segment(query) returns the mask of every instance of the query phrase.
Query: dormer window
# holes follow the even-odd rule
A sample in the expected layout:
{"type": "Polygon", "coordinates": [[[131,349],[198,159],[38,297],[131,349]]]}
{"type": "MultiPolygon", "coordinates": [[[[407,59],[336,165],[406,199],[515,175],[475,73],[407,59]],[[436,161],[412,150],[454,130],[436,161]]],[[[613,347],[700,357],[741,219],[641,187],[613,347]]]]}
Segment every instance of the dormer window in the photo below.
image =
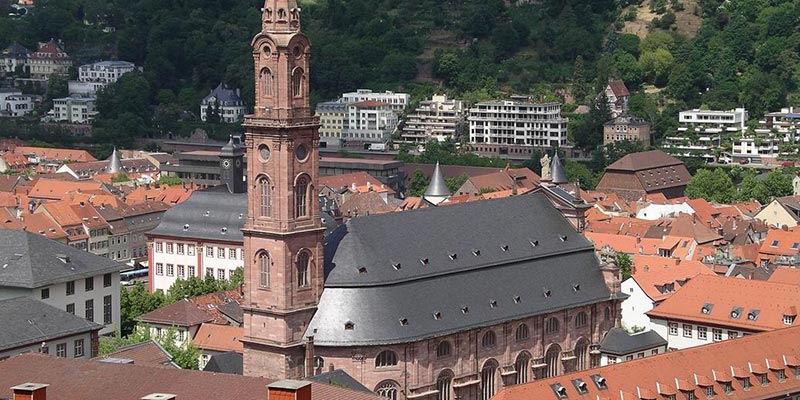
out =
{"type": "Polygon", "coordinates": [[[771,247],[775,247],[774,248],[778,247],[779,243],[779,241],[777,240],[773,240],[771,243],[771,247]]]}
{"type": "Polygon", "coordinates": [[[422,265],[428,265],[429,263],[429,259],[427,258],[421,258],[420,261],[422,265]]]}
{"type": "Polygon", "coordinates": [[[740,307],[735,307],[731,310],[730,317],[733,319],[739,319],[742,313],[742,310],[744,310],[740,307]]]}
{"type": "Polygon", "coordinates": [[[783,317],[783,323],[786,325],[792,325],[795,319],[795,316],[785,315],[783,317]]]}
{"type": "Polygon", "coordinates": [[[581,379],[576,379],[572,381],[574,385],[579,394],[584,394],[588,393],[588,385],[581,379]]]}
{"type": "Polygon", "coordinates": [[[712,310],[714,305],[710,303],[705,303],[701,310],[702,315],[703,314],[710,314],[711,310],[712,310]]]}
{"type": "Polygon", "coordinates": [[[556,384],[551,385],[552,390],[553,390],[557,397],[558,398],[566,398],[567,396],[567,392],[566,388],[562,385],[558,383],[554,383],[556,384]]]}
{"type": "Polygon", "coordinates": [[[750,378],[748,377],[746,377],[741,379],[741,382],[743,389],[748,390],[751,386],[750,378]]]}
{"type": "Polygon", "coordinates": [[[747,320],[750,321],[756,321],[760,313],[760,310],[750,310],[747,315],[747,320]]]}
{"type": "Polygon", "coordinates": [[[347,330],[353,330],[354,328],[354,323],[351,321],[347,321],[344,325],[344,329],[347,330]]]}
{"type": "Polygon", "coordinates": [[[757,374],[759,381],[762,386],[767,386],[769,383],[768,375],[765,373],[763,374],[757,374]]]}
{"type": "Polygon", "coordinates": [[[779,369],[775,371],[775,373],[779,381],[782,382],[786,380],[786,375],[784,370],[783,369],[779,369]]]}
{"type": "Polygon", "coordinates": [[[597,387],[598,389],[603,390],[607,389],[606,379],[600,375],[599,374],[597,375],[592,375],[591,378],[597,387]]]}

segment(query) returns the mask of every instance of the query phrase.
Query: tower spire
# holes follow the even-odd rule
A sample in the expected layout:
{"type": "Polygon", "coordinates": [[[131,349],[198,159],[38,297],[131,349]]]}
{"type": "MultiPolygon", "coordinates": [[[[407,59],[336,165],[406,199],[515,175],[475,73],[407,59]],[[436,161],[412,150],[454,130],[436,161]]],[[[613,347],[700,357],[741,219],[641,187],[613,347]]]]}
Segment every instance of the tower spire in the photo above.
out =
{"type": "Polygon", "coordinates": [[[439,162],[437,162],[432,175],[430,183],[423,196],[423,198],[432,204],[437,205],[448,198],[451,194],[447,185],[440,167],[439,162]]]}

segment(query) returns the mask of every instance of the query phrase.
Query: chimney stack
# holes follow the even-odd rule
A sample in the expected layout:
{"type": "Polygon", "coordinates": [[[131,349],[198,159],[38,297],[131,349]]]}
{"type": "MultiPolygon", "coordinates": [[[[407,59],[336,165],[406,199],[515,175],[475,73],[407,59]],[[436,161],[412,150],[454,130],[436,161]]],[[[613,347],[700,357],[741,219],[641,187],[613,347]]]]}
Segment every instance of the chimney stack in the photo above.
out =
{"type": "Polygon", "coordinates": [[[157,393],[153,393],[141,398],[141,400],[174,400],[178,397],[177,396],[173,394],[157,393]]]}
{"type": "Polygon", "coordinates": [[[32,383],[25,383],[20,385],[12,387],[13,395],[13,400],[46,400],[46,389],[49,385],[48,384],[32,383]]]}
{"type": "Polygon", "coordinates": [[[267,400],[311,400],[312,388],[310,382],[297,380],[290,380],[288,379],[275,382],[271,384],[267,385],[268,395],[267,400]]]}

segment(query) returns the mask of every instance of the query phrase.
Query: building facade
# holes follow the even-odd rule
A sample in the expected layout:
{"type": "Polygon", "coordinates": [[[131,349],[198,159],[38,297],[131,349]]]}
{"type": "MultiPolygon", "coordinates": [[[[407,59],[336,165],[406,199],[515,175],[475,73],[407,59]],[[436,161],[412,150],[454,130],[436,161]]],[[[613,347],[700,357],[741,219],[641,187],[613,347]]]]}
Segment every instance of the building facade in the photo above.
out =
{"type": "Polygon", "coordinates": [[[95,63],[82,65],[78,71],[78,81],[68,81],[69,93],[75,95],[94,95],[108,85],[116,82],[122,75],[137,70],[136,64],[124,61],[103,61],[95,63]]]}
{"type": "Polygon", "coordinates": [[[620,116],[604,124],[604,145],[624,141],[641,141],[645,148],[649,148],[651,144],[651,133],[650,124],[640,118],[628,116],[620,116]]]}
{"type": "Polygon", "coordinates": [[[491,146],[540,148],[547,149],[561,147],[568,145],[567,132],[568,119],[561,116],[561,105],[557,103],[537,103],[525,97],[512,97],[512,100],[481,102],[469,110],[469,141],[472,147],[491,146]]]}
{"type": "Polygon", "coordinates": [[[396,113],[392,109],[391,104],[378,101],[365,101],[361,102],[351,103],[347,105],[347,125],[343,127],[342,134],[343,139],[347,141],[365,142],[386,143],[392,134],[396,130],[398,123],[398,118],[396,113]]]}
{"type": "Polygon", "coordinates": [[[38,50],[29,55],[26,64],[32,78],[37,79],[46,80],[53,75],[66,75],[72,65],[72,61],[68,54],[63,49],[60,43],[52,40],[49,42],[41,44],[38,50]]]}
{"type": "Polygon", "coordinates": [[[424,101],[406,118],[400,141],[404,143],[423,144],[432,139],[443,141],[448,138],[456,138],[460,132],[461,126],[465,121],[466,114],[463,102],[459,100],[448,99],[446,95],[434,95],[431,99],[424,101]]]}
{"type": "Polygon", "coordinates": [[[221,82],[217,87],[210,92],[202,101],[200,105],[200,116],[202,121],[206,122],[210,111],[218,116],[219,122],[232,123],[241,122],[246,112],[246,107],[239,89],[233,89],[221,82]]]}
{"type": "Polygon", "coordinates": [[[75,124],[89,124],[97,113],[95,109],[96,97],[74,97],[70,97],[53,99],[53,120],[56,122],[65,122],[75,124]]]}
{"type": "Polygon", "coordinates": [[[410,95],[405,93],[395,93],[390,91],[386,91],[382,93],[377,93],[367,89],[359,89],[355,92],[344,93],[342,96],[341,102],[346,103],[371,102],[380,102],[388,104],[391,110],[395,111],[397,113],[403,112],[410,102],[410,95]]]}
{"type": "Polygon", "coordinates": [[[5,75],[19,72],[21,73],[27,71],[27,62],[31,52],[26,48],[16,43],[14,43],[2,51],[2,59],[0,59],[0,71],[5,75]]]}
{"type": "Polygon", "coordinates": [[[338,101],[330,101],[317,104],[315,115],[320,118],[320,140],[330,144],[340,145],[343,136],[343,132],[349,123],[349,117],[348,104],[338,101]]]}
{"type": "Polygon", "coordinates": [[[604,90],[604,93],[606,97],[608,106],[612,117],[615,118],[626,115],[628,111],[628,104],[630,96],[630,93],[623,81],[619,80],[610,80],[604,90]]]}
{"type": "Polygon", "coordinates": [[[35,103],[34,97],[30,95],[25,95],[19,90],[4,90],[0,92],[0,117],[16,118],[21,117],[33,112],[35,103]]]}

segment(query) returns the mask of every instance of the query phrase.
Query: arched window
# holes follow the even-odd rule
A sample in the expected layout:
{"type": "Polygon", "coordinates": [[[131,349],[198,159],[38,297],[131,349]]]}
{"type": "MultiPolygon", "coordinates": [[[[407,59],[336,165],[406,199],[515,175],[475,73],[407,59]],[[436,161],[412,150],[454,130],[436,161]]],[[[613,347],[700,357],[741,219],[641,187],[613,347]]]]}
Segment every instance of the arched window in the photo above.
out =
{"type": "Polygon", "coordinates": [[[398,396],[398,384],[392,381],[386,381],[388,382],[383,382],[377,386],[375,392],[380,396],[386,399],[391,400],[397,400],[398,396]]]}
{"type": "Polygon", "coordinates": [[[281,20],[285,20],[286,18],[286,11],[282,8],[278,10],[278,19],[281,20]]]}
{"type": "Polygon", "coordinates": [[[375,359],[375,368],[381,368],[395,366],[398,364],[398,360],[397,356],[395,352],[390,350],[385,350],[379,353],[375,359]]]}
{"type": "Polygon", "coordinates": [[[515,363],[516,377],[516,384],[527,383],[528,379],[529,366],[531,358],[530,354],[524,351],[519,354],[515,363]]]}
{"type": "Polygon", "coordinates": [[[309,181],[307,177],[303,176],[297,180],[295,191],[295,217],[303,217],[307,216],[307,198],[309,181]]]}
{"type": "Polygon", "coordinates": [[[437,358],[442,358],[450,356],[451,352],[451,343],[445,340],[439,343],[437,347],[436,352],[437,358]]]}
{"type": "Polygon", "coordinates": [[[308,287],[308,276],[309,258],[309,254],[305,251],[301,251],[297,257],[297,279],[298,287],[308,287]]]}
{"type": "Polygon", "coordinates": [[[497,363],[494,359],[489,359],[486,363],[481,371],[481,400],[489,400],[495,393],[496,381],[495,383],[496,377],[497,363]]]}
{"type": "Polygon", "coordinates": [[[314,375],[318,375],[322,373],[324,368],[324,360],[323,358],[319,356],[315,356],[313,359],[314,375]]]}
{"type": "Polygon", "coordinates": [[[260,80],[262,95],[267,97],[272,96],[273,76],[272,71],[268,68],[262,68],[260,75],[260,80]]]}
{"type": "Polygon", "coordinates": [[[259,206],[260,216],[263,217],[269,217],[271,214],[271,185],[269,181],[266,177],[261,177],[258,181],[259,206]]]}
{"type": "Polygon", "coordinates": [[[553,377],[559,375],[559,368],[561,349],[557,344],[552,344],[548,349],[545,356],[545,362],[547,365],[545,372],[545,378],[553,377]]]}
{"type": "Polygon", "coordinates": [[[496,336],[494,332],[492,331],[487,331],[483,336],[481,342],[483,347],[486,348],[491,348],[495,346],[496,344],[496,336]]]}
{"type": "Polygon", "coordinates": [[[575,320],[575,327],[578,328],[584,327],[587,325],[588,321],[588,317],[586,313],[582,311],[576,315],[575,320]]]}
{"type": "Polygon", "coordinates": [[[262,251],[258,256],[259,275],[259,286],[263,288],[270,288],[270,260],[269,256],[266,252],[262,251]]]}
{"type": "Polygon", "coordinates": [[[302,93],[305,79],[305,77],[303,69],[298,67],[293,70],[292,75],[292,92],[294,97],[300,97],[304,94],[302,93]]]}
{"type": "Polygon", "coordinates": [[[606,307],[604,311],[604,318],[606,321],[610,319],[611,317],[611,312],[610,307],[606,307]]]}
{"type": "Polygon", "coordinates": [[[452,390],[452,380],[454,376],[453,372],[449,370],[446,370],[441,372],[437,380],[437,385],[438,395],[437,400],[449,400],[453,399],[452,390]]]}
{"type": "Polygon", "coordinates": [[[584,337],[577,342],[575,347],[574,354],[576,358],[576,369],[580,371],[589,368],[589,345],[588,341],[584,337]]]}
{"type": "Polygon", "coordinates": [[[549,334],[557,333],[559,330],[559,322],[557,318],[553,317],[546,319],[545,328],[545,332],[549,334]]]}
{"type": "Polygon", "coordinates": [[[518,326],[515,335],[516,341],[520,342],[529,339],[529,328],[527,325],[523,323],[518,326]]]}

